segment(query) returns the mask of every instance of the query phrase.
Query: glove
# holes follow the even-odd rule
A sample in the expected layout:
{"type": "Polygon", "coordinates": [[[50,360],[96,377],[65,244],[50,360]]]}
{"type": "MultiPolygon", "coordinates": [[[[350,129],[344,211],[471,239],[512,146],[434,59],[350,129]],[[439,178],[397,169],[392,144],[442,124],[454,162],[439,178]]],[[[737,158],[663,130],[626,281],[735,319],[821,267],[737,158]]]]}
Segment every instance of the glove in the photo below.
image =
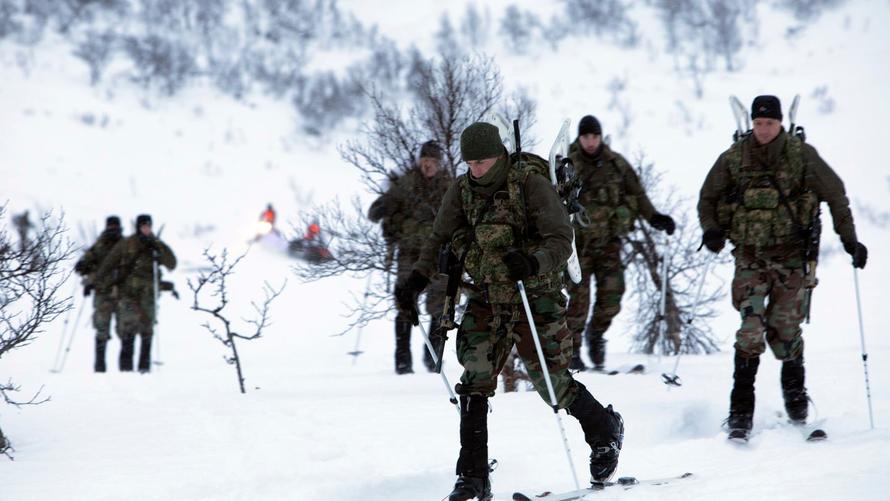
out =
{"type": "Polygon", "coordinates": [[[83,290],[83,296],[89,296],[90,294],[94,288],[95,287],[91,284],[85,284],[83,290]]]}
{"type": "Polygon", "coordinates": [[[414,269],[407,278],[399,281],[396,285],[395,290],[395,295],[398,308],[403,311],[410,313],[413,325],[419,325],[419,316],[416,305],[417,297],[425,288],[429,284],[429,279],[414,269]]]}
{"type": "Polygon", "coordinates": [[[859,242],[850,243],[844,241],[843,245],[846,252],[852,256],[852,263],[855,268],[863,269],[865,266],[867,261],[868,253],[866,246],[859,242]]]}
{"type": "Polygon", "coordinates": [[[80,275],[84,275],[86,272],[86,266],[84,262],[83,261],[79,261],[75,264],[74,268],[75,272],[80,275]]]}
{"type": "Polygon", "coordinates": [[[534,256],[530,256],[521,251],[515,250],[511,250],[502,259],[508,269],[508,274],[512,281],[519,281],[538,274],[539,264],[534,256]]]}
{"type": "Polygon", "coordinates": [[[674,220],[668,215],[657,213],[651,217],[650,222],[651,226],[660,231],[664,231],[669,235],[673,234],[676,228],[674,220]]]}
{"type": "Polygon", "coordinates": [[[160,246],[159,242],[157,238],[152,236],[145,236],[140,234],[140,239],[145,246],[149,249],[154,252],[160,251],[160,246]]]}
{"type": "Polygon", "coordinates": [[[718,253],[724,248],[726,239],[724,230],[719,229],[709,229],[704,232],[702,240],[702,245],[708,248],[711,252],[718,253]]]}

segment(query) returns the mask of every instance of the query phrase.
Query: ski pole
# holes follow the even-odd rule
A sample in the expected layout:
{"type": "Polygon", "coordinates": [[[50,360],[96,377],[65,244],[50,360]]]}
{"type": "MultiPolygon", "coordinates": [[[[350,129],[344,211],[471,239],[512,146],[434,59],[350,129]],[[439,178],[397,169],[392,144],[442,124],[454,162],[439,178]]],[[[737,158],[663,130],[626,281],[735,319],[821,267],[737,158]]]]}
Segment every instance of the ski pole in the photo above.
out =
{"type": "Polygon", "coordinates": [[[520,294],[528,321],[529,326],[538,356],[547,389],[549,394],[551,406],[554,412],[563,443],[575,486],[577,490],[581,490],[572,458],[571,452],[559,411],[558,404],[548,368],[539,337],[534,321],[532,312],[523,282],[520,279],[517,283],[517,288],[520,294]]]}
{"type": "MultiPolygon", "coordinates": [[[[700,304],[704,285],[710,268],[714,260],[718,254],[713,252],[706,262],[704,270],[700,281],[697,290],[690,317],[686,324],[691,324],[695,318],[700,304]]],[[[662,374],[663,379],[665,384],[669,386],[682,386],[677,373],[682,354],[682,339],[678,349],[677,356],[672,374],[662,374]]]]}
{"type": "MultiPolygon", "coordinates": [[[[439,358],[434,348],[422,323],[419,322],[418,324],[427,349],[430,353],[435,364],[439,365],[439,358]]],[[[449,400],[455,407],[460,416],[460,407],[456,396],[444,372],[440,369],[439,373],[444,384],[449,394],[449,400]]]]}
{"type": "Polygon", "coordinates": [[[660,307],[661,334],[662,338],[665,334],[667,329],[666,308],[667,284],[667,275],[669,266],[669,262],[671,258],[671,250],[668,241],[668,237],[665,236],[664,246],[665,250],[662,259],[662,280],[660,307]]]}
{"type": "MultiPolygon", "coordinates": [[[[358,325],[355,345],[353,351],[346,353],[354,357],[351,365],[355,366],[358,356],[364,352],[359,349],[362,331],[365,324],[358,325]]],[[[369,273],[363,298],[361,310],[362,312],[366,311],[367,302],[370,291],[371,282],[373,274],[369,273]]]]}
{"type": "Polygon", "coordinates": [[[63,371],[66,361],[75,337],[78,330],[78,326],[86,299],[83,299],[79,307],[72,327],[67,345],[63,353],[58,369],[52,372],[60,373],[63,371]]]}
{"type": "MultiPolygon", "coordinates": [[[[67,337],[68,329],[71,313],[74,308],[69,308],[67,312],[64,320],[60,339],[55,358],[50,372],[58,372],[57,368],[59,365],[62,352],[65,342],[65,338],[67,337]]],[[[72,298],[76,297],[78,286],[78,280],[73,280],[73,287],[71,295],[72,298]]],[[[81,307],[83,306],[81,302],[81,307]]]]}
{"type": "Polygon", "coordinates": [[[874,430],[874,425],[870,387],[867,361],[868,355],[866,351],[864,331],[858,276],[858,271],[854,266],[853,270],[854,282],[857,306],[858,318],[862,353],[861,354],[864,372],[867,399],[870,423],[870,429],[874,430]]]}

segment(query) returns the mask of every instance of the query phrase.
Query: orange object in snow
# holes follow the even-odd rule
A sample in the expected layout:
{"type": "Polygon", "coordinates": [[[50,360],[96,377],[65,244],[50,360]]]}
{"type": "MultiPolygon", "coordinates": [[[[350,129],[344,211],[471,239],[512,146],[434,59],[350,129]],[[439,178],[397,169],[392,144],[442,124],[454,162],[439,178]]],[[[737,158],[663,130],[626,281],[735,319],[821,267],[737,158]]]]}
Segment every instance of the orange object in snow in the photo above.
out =
{"type": "Polygon", "coordinates": [[[269,203],[266,210],[261,213],[260,220],[267,222],[274,225],[276,218],[276,214],[270,203],[269,203]]]}
{"type": "Polygon", "coordinates": [[[307,240],[313,240],[320,232],[320,228],[318,224],[313,223],[308,226],[307,232],[304,238],[307,240]]]}

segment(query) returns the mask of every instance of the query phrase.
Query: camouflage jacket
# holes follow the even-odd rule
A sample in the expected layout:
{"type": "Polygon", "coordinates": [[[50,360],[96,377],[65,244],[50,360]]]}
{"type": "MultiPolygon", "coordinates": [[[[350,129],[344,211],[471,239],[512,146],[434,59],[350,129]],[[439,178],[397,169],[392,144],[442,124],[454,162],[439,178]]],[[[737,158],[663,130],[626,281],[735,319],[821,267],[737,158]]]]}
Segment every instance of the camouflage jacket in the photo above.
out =
{"type": "Polygon", "coordinates": [[[804,245],[802,231],[810,227],[819,204],[824,201],[829,205],[836,233],[846,242],[857,242],[853,219],[843,182],[810,145],[788,134],[783,130],[775,140],[766,145],[757,145],[753,134],[741,139],[719,157],[709,172],[701,189],[698,210],[702,230],[723,229],[736,247],[756,252],[786,254],[798,250],[804,245]]]}
{"type": "MultiPolygon", "coordinates": [[[[177,263],[175,255],[169,247],[159,239],[153,236],[145,237],[137,233],[119,241],[104,260],[95,274],[96,285],[108,289],[116,286],[120,295],[126,297],[140,297],[144,295],[153,293],[153,246],[157,248],[158,263],[171,270],[175,269],[177,263]]],[[[162,280],[158,269],[158,281],[162,280]]]]}
{"type": "Polygon", "coordinates": [[[609,146],[603,143],[599,152],[592,155],[585,153],[577,140],[571,146],[569,154],[582,185],[579,200],[584,208],[587,226],[583,227],[577,222],[584,219],[584,215],[576,219],[576,227],[580,235],[580,242],[590,242],[603,244],[614,238],[624,236],[632,230],[638,214],[648,221],[656,212],[652,204],[641,185],[637,174],[623,156],[611,150],[609,146]]]}
{"type": "Polygon", "coordinates": [[[122,238],[121,230],[111,230],[105,229],[97,240],[84,254],[74,267],[79,273],[87,278],[91,284],[95,285],[97,294],[102,294],[110,292],[109,288],[98,287],[95,277],[93,276],[112,249],[122,238]]]}
{"type": "Polygon", "coordinates": [[[418,168],[414,168],[403,175],[394,179],[389,189],[374,201],[367,216],[374,222],[380,222],[388,241],[400,247],[416,251],[420,249],[431,233],[439,204],[451,181],[451,177],[442,169],[432,178],[426,178],[418,168]]]}
{"type": "Polygon", "coordinates": [[[483,189],[474,185],[469,173],[461,176],[450,186],[442,201],[430,237],[424,245],[414,269],[431,278],[435,272],[437,252],[443,244],[452,243],[455,253],[460,256],[466,253],[465,267],[479,293],[490,303],[518,303],[520,298],[502,260],[510,249],[519,249],[536,258],[539,266],[538,276],[528,278],[526,285],[530,292],[551,292],[562,287],[561,273],[571,252],[572,231],[566,211],[555,190],[548,180],[526,168],[520,169],[504,157],[491,170],[506,169],[508,174],[495,186],[483,189]]]}

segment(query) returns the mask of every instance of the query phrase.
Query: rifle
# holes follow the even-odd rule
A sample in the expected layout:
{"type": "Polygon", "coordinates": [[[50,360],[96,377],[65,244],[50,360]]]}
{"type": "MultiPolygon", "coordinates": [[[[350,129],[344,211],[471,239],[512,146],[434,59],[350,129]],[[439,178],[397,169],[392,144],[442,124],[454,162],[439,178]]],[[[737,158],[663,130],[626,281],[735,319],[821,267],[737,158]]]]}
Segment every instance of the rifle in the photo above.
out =
{"type": "Polygon", "coordinates": [[[431,333],[431,338],[442,340],[435,345],[438,363],[435,368],[435,372],[441,372],[442,357],[447,336],[447,332],[457,327],[455,323],[455,310],[458,299],[463,270],[463,262],[466,256],[464,251],[462,258],[458,258],[452,249],[450,241],[439,250],[438,272],[447,276],[446,292],[442,314],[440,318],[439,325],[435,332],[431,333]]]}
{"type": "Polygon", "coordinates": [[[822,229],[821,214],[821,209],[818,209],[809,230],[806,239],[805,262],[806,311],[805,321],[809,325],[811,314],[811,304],[813,292],[818,283],[818,279],[816,276],[816,270],[818,263],[820,242],[822,229]]]}

